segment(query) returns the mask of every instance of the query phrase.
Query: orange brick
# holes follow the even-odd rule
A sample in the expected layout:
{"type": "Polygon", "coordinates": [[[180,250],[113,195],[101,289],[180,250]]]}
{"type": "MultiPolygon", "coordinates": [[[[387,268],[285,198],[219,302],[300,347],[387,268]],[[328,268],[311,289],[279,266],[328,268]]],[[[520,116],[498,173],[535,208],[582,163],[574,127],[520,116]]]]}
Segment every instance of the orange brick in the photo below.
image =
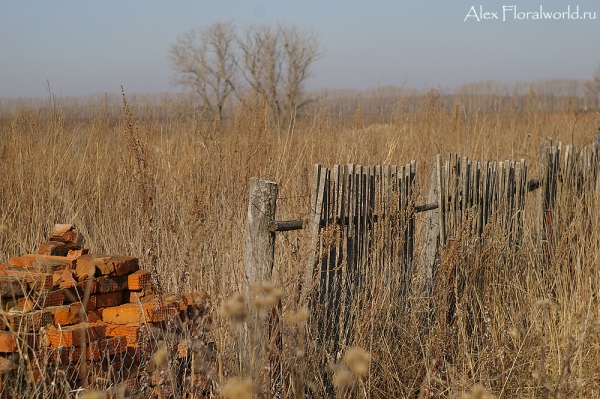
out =
{"type": "Polygon", "coordinates": [[[75,273],[79,280],[89,277],[99,276],[99,275],[122,276],[137,271],[139,268],[139,262],[137,258],[124,256],[111,256],[99,254],[89,254],[78,257],[77,259],[77,266],[75,270],[75,273]]]}
{"type": "MultiPolygon", "coordinates": [[[[7,373],[18,368],[18,366],[14,363],[8,359],[4,357],[0,357],[0,375],[3,375],[2,376],[7,373]]],[[[2,379],[0,377],[0,383],[2,379]]]]}
{"type": "Polygon", "coordinates": [[[54,272],[53,277],[53,281],[54,285],[58,285],[62,288],[69,288],[73,287],[77,284],[77,280],[73,276],[73,274],[70,265],[64,269],[59,271],[54,272]]]}
{"type": "Polygon", "coordinates": [[[111,337],[102,339],[80,346],[76,346],[52,348],[47,349],[47,353],[45,354],[50,362],[58,362],[62,364],[79,363],[82,359],[82,357],[85,353],[85,359],[90,360],[99,360],[111,357],[117,354],[126,352],[127,346],[125,337],[111,337]]]}
{"type": "Polygon", "coordinates": [[[187,303],[187,307],[188,311],[194,311],[194,316],[201,317],[207,314],[210,307],[210,296],[203,292],[193,292],[183,295],[186,299],[187,303]]]}
{"type": "Polygon", "coordinates": [[[70,224],[55,224],[50,234],[49,240],[54,240],[79,245],[79,246],[83,244],[83,237],[76,229],[74,225],[70,224]]]}
{"type": "Polygon", "coordinates": [[[86,312],[88,322],[97,322],[102,321],[102,310],[104,309],[98,309],[94,310],[90,310],[86,312]]]}
{"type": "Polygon", "coordinates": [[[17,352],[19,348],[18,348],[16,336],[14,333],[8,332],[0,331],[0,352],[17,352]]]}
{"type": "Polygon", "coordinates": [[[125,352],[127,349],[127,341],[125,337],[119,336],[109,338],[100,340],[100,341],[90,343],[87,348],[86,356],[88,360],[96,360],[106,358],[112,356],[116,354],[125,352]]]}
{"type": "Polygon", "coordinates": [[[40,310],[26,313],[22,312],[8,312],[3,315],[2,319],[5,325],[6,321],[11,330],[18,333],[36,331],[45,326],[53,324],[53,318],[51,313],[46,310],[40,310]]]}
{"type": "Polygon", "coordinates": [[[129,275],[128,276],[128,284],[127,288],[130,290],[142,290],[151,285],[151,275],[150,271],[146,270],[139,270],[129,275]]]}
{"type": "Polygon", "coordinates": [[[22,309],[41,309],[50,306],[59,306],[64,304],[65,298],[64,292],[61,290],[51,290],[47,291],[37,291],[32,294],[26,297],[18,299],[17,304],[22,309]]]}
{"type": "Polygon", "coordinates": [[[71,286],[77,290],[82,297],[87,291],[91,294],[108,293],[127,290],[128,281],[127,276],[110,277],[101,277],[91,278],[78,282],[71,286]]]}
{"type": "Polygon", "coordinates": [[[44,310],[50,312],[53,316],[53,324],[55,327],[62,326],[67,326],[77,324],[83,322],[83,306],[80,302],[76,302],[67,305],[48,307],[44,310]]]}
{"type": "Polygon", "coordinates": [[[85,343],[93,342],[105,338],[106,323],[90,323],[84,322],[71,326],[55,328],[57,327],[49,327],[46,332],[47,346],[52,347],[80,346],[85,343]]]}
{"type": "Polygon", "coordinates": [[[102,293],[90,295],[88,301],[86,305],[86,310],[95,310],[99,308],[106,308],[118,306],[123,304],[123,291],[118,291],[116,292],[102,293]]]}
{"type": "Polygon", "coordinates": [[[158,303],[155,301],[139,304],[130,303],[119,306],[104,309],[103,314],[103,321],[107,323],[120,324],[125,324],[151,322],[154,323],[163,321],[170,317],[176,316],[179,312],[179,307],[169,304],[159,308],[158,303]]]}
{"type": "Polygon", "coordinates": [[[89,253],[89,249],[85,248],[80,248],[82,249],[70,250],[69,249],[67,256],[71,258],[77,258],[81,256],[89,253]]]}
{"type": "Polygon", "coordinates": [[[120,325],[114,324],[107,324],[106,330],[105,332],[106,336],[114,337],[119,336],[125,337],[128,347],[134,347],[141,341],[142,335],[142,327],[138,324],[120,325]]]}
{"type": "Polygon", "coordinates": [[[73,267],[75,259],[61,256],[27,254],[21,257],[13,257],[8,260],[9,265],[18,266],[22,266],[36,269],[38,271],[46,273],[53,273],[58,270],[62,270],[69,265],[73,267]]]}
{"type": "Polygon", "coordinates": [[[77,245],[72,243],[66,243],[59,241],[48,241],[40,244],[38,248],[37,254],[40,255],[65,256],[67,256],[71,250],[76,250],[80,248],[77,245]]]}
{"type": "Polygon", "coordinates": [[[132,303],[147,302],[155,299],[154,293],[151,287],[146,287],[145,289],[133,291],[124,291],[124,303],[132,303]]]}
{"type": "Polygon", "coordinates": [[[64,256],[41,255],[35,254],[26,254],[22,256],[24,257],[22,258],[29,258],[34,260],[34,262],[47,261],[54,261],[62,263],[66,265],[70,265],[72,268],[75,264],[75,260],[71,258],[64,256]]]}
{"type": "Polygon", "coordinates": [[[28,268],[20,267],[10,267],[4,271],[7,276],[19,277],[24,279],[29,289],[34,290],[48,290],[52,289],[53,285],[53,274],[39,272],[28,268]]]}
{"type": "Polygon", "coordinates": [[[3,298],[9,298],[24,295],[26,288],[26,283],[24,279],[20,277],[10,276],[0,276],[0,296],[3,298]]]}

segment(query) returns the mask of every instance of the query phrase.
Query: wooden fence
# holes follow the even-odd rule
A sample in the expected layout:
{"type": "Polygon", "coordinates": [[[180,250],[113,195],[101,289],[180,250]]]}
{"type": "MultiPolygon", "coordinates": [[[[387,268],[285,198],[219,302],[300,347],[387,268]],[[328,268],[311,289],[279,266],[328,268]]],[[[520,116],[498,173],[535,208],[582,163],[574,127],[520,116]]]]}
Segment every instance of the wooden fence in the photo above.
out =
{"type": "MultiPolygon", "coordinates": [[[[563,158],[562,144],[541,140],[537,177],[531,179],[529,160],[478,161],[452,154],[437,155],[435,168],[432,172],[428,205],[415,205],[414,186],[417,170],[415,160],[404,166],[337,165],[330,169],[317,164],[314,169],[309,220],[302,221],[274,221],[276,189],[260,190],[252,189],[248,220],[259,228],[254,233],[249,227],[247,234],[257,236],[246,239],[247,247],[246,268],[248,276],[270,277],[271,270],[257,272],[254,253],[273,255],[272,247],[257,251],[252,244],[273,245],[275,232],[308,227],[311,243],[301,295],[318,315],[318,338],[325,352],[336,354],[352,343],[355,312],[369,300],[369,295],[381,287],[406,297],[414,274],[415,214],[428,211],[425,244],[424,273],[431,289],[436,270],[444,256],[449,243],[461,238],[478,238],[483,245],[485,228],[492,223],[506,233],[512,248],[518,249],[524,239],[526,205],[528,192],[537,191],[534,213],[535,217],[534,236],[548,258],[553,250],[553,230],[566,227],[575,212],[591,212],[585,205],[586,197],[600,192],[598,176],[600,145],[597,141],[581,149],[566,145],[563,158]],[[558,200],[562,204],[573,204],[568,212],[554,213],[554,207],[558,200]],[[270,204],[272,212],[256,212],[261,204],[270,204]],[[257,202],[256,195],[268,194],[257,202]],[[257,217],[265,217],[265,222],[257,222],[257,217]]],[[[259,262],[272,269],[272,260],[259,262]]],[[[589,231],[599,227],[589,224],[589,231]]]]}

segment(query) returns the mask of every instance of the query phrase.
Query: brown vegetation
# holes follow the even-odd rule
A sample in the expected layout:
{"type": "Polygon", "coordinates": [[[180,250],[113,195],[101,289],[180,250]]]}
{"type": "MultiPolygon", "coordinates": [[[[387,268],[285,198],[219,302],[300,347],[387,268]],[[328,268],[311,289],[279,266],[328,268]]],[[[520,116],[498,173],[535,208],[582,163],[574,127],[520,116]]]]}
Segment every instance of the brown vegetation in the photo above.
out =
{"type": "MultiPolygon", "coordinates": [[[[410,107],[402,107],[402,97],[393,112],[375,116],[363,115],[360,106],[353,117],[332,117],[321,107],[281,129],[273,129],[268,120],[269,105],[257,97],[237,108],[234,116],[217,123],[167,101],[150,111],[130,102],[130,116],[114,121],[100,110],[87,119],[69,118],[73,110],[62,106],[59,98],[44,104],[45,109],[19,108],[0,121],[0,263],[35,249],[56,222],[77,224],[94,253],[126,254],[140,258],[142,267],[156,270],[163,292],[209,292],[216,307],[241,291],[249,177],[255,176],[280,183],[277,220],[304,219],[308,213],[311,171],[314,164],[404,164],[415,158],[421,171],[430,171],[437,153],[452,152],[482,160],[529,158],[535,175],[540,138],[547,137],[580,146],[593,141],[600,118],[597,113],[580,111],[567,101],[550,116],[534,95],[487,108],[474,108],[461,101],[443,104],[440,97],[433,93],[413,99],[410,107]]],[[[385,291],[370,298],[371,306],[356,317],[356,344],[369,353],[358,352],[361,369],[354,365],[351,354],[322,363],[322,350],[310,343],[305,347],[297,336],[304,323],[284,323],[282,363],[284,396],[293,396],[300,382],[317,398],[327,391],[324,375],[345,389],[339,396],[378,397],[498,397],[595,397],[600,391],[600,325],[598,307],[600,237],[596,231],[583,238],[585,220],[575,219],[568,230],[556,232],[558,247],[548,268],[540,268],[542,255],[533,240],[526,240],[516,257],[504,257],[507,241],[490,226],[491,245],[478,252],[468,240],[455,249],[456,279],[463,284],[456,294],[457,318],[452,331],[434,323],[422,328],[432,298],[415,295],[406,309],[396,305],[385,291]]],[[[306,230],[278,233],[273,280],[283,291],[283,321],[302,311],[294,301],[308,251],[306,230]]],[[[210,339],[216,343],[220,387],[230,380],[228,397],[239,397],[253,386],[239,373],[238,323],[225,312],[213,312],[215,320],[210,339]]],[[[425,204],[429,187],[425,172],[418,176],[416,189],[425,204]]],[[[422,268],[420,257],[414,261],[417,269],[422,268]]],[[[254,386],[256,392],[266,392],[264,387],[254,386]]]]}

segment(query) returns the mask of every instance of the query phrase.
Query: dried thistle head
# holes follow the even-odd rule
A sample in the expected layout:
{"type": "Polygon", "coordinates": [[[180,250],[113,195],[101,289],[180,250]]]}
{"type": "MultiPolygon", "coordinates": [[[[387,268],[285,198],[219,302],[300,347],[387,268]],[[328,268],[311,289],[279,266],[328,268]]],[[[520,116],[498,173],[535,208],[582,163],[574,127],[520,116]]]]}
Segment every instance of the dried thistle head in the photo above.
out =
{"type": "Polygon", "coordinates": [[[302,308],[295,312],[291,311],[285,313],[284,318],[285,322],[292,325],[299,325],[305,323],[308,318],[310,314],[309,310],[306,308],[302,308]]]}
{"type": "Polygon", "coordinates": [[[343,367],[338,367],[334,373],[333,380],[333,384],[336,389],[340,391],[343,391],[350,387],[354,384],[354,379],[352,374],[347,368],[343,367]]]}
{"type": "Polygon", "coordinates": [[[494,399],[494,396],[489,394],[481,384],[476,384],[471,390],[471,391],[462,395],[462,399],[494,399]]]}
{"type": "Polygon", "coordinates": [[[84,391],[78,395],[78,398],[83,399],[105,399],[108,397],[104,392],[95,390],[87,390],[85,391],[84,391]]]}
{"type": "Polygon", "coordinates": [[[234,379],[229,379],[221,391],[221,397],[228,399],[252,399],[253,397],[254,386],[252,380],[249,378],[242,379],[236,378],[232,378],[234,379]]]}
{"type": "Polygon", "coordinates": [[[152,358],[154,364],[157,369],[164,368],[167,366],[168,358],[167,347],[163,347],[161,348],[155,352],[152,358]]]}
{"type": "Polygon", "coordinates": [[[240,322],[244,320],[248,314],[248,311],[246,307],[246,299],[244,295],[240,293],[233,297],[223,303],[218,313],[223,317],[232,319],[233,321],[240,322]]]}
{"type": "Polygon", "coordinates": [[[371,357],[370,353],[359,347],[352,347],[348,349],[344,357],[344,361],[352,371],[357,378],[361,378],[363,376],[367,374],[369,365],[371,361],[371,357]]]}

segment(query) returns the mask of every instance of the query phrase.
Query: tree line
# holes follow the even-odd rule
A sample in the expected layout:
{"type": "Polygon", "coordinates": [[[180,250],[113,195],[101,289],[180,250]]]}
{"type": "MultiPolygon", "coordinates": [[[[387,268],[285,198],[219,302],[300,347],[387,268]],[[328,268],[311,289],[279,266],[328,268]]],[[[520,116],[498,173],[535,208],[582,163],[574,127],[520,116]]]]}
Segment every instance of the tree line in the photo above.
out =
{"type": "Polygon", "coordinates": [[[292,25],[250,25],[239,32],[232,22],[219,22],[205,28],[189,30],[181,34],[171,46],[169,53],[169,58],[175,74],[175,83],[193,93],[205,111],[216,118],[222,119],[225,107],[235,99],[242,101],[248,91],[258,95],[267,103],[273,122],[277,124],[295,115],[297,111],[307,105],[312,100],[306,95],[305,83],[310,74],[310,66],[324,54],[320,48],[319,37],[313,32],[304,30],[292,25]]]}

